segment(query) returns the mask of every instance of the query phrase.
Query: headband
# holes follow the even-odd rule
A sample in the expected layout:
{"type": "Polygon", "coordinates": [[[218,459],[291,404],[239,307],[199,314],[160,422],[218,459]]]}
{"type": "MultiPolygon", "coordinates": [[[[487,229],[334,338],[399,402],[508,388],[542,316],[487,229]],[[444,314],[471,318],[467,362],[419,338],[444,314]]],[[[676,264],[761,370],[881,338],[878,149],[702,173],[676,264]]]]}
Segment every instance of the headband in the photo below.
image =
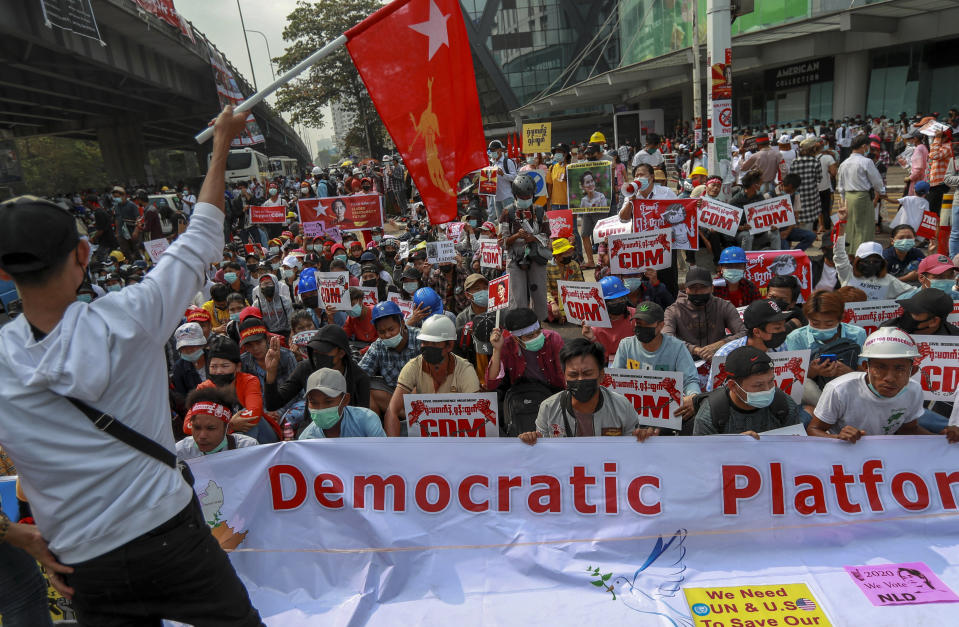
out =
{"type": "Polygon", "coordinates": [[[229,408],[222,404],[210,401],[203,401],[194,404],[189,411],[184,422],[192,425],[192,417],[198,414],[206,414],[211,415],[228,424],[232,416],[232,412],[229,408]]]}
{"type": "Polygon", "coordinates": [[[515,330],[510,333],[517,337],[521,337],[528,334],[541,329],[539,321],[537,321],[527,327],[515,330]]]}
{"type": "Polygon", "coordinates": [[[707,178],[706,183],[707,185],[714,181],[718,181],[718,182],[722,183],[722,178],[718,176],[712,176],[707,178]]]}

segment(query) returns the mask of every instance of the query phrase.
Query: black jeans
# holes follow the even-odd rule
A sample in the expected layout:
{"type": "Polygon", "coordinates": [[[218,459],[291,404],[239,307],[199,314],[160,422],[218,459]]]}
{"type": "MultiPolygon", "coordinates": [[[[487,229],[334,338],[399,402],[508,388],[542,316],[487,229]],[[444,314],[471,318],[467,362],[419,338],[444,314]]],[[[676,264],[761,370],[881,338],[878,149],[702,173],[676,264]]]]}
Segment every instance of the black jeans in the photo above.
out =
{"type": "Polygon", "coordinates": [[[929,204],[929,210],[938,216],[940,214],[943,197],[948,188],[945,184],[939,184],[931,187],[929,192],[926,197],[929,204]]]}
{"type": "Polygon", "coordinates": [[[75,589],[73,602],[80,625],[98,626],[159,627],[163,618],[191,624],[197,627],[216,626],[255,627],[263,624],[232,564],[204,521],[195,497],[186,508],[163,524],[108,553],[73,566],[75,572],[67,577],[67,583],[75,589]]]}

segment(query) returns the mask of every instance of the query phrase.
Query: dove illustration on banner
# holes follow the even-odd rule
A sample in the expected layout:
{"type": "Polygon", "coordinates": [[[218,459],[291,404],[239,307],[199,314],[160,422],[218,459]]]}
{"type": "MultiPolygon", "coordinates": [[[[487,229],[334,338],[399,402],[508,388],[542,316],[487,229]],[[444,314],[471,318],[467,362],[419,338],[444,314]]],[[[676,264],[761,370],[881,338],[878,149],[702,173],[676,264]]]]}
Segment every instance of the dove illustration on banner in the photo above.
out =
{"type": "MultiPolygon", "coordinates": [[[[667,542],[662,537],[658,538],[646,561],[631,575],[619,575],[612,579],[612,587],[615,595],[628,607],[637,612],[661,617],[659,623],[673,627],[693,627],[694,623],[678,593],[685,578],[686,529],[679,529],[667,542]],[[675,609],[677,604],[681,609],[675,609]]],[[[656,624],[651,620],[648,624],[656,624]]]]}

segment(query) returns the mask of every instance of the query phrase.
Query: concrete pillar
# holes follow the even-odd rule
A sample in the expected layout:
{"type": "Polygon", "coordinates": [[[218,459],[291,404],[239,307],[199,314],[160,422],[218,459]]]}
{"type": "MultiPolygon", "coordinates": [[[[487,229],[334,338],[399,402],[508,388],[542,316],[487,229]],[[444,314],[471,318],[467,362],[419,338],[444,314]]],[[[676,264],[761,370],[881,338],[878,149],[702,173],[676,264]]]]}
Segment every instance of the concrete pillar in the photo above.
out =
{"type": "Polygon", "coordinates": [[[126,184],[143,184],[148,180],[147,161],[147,153],[139,124],[132,122],[121,122],[108,127],[97,127],[97,137],[106,169],[111,181],[116,180],[126,184]]]}
{"type": "Polygon", "coordinates": [[[833,111],[831,116],[835,119],[840,119],[844,116],[852,116],[866,113],[866,107],[870,72],[868,51],[862,51],[834,56],[835,70],[834,79],[833,111]]]}
{"type": "Polygon", "coordinates": [[[681,97],[682,101],[681,110],[681,116],[680,121],[684,121],[691,120],[695,117],[694,96],[693,82],[691,81],[689,85],[684,85],[681,89],[681,97]]]}

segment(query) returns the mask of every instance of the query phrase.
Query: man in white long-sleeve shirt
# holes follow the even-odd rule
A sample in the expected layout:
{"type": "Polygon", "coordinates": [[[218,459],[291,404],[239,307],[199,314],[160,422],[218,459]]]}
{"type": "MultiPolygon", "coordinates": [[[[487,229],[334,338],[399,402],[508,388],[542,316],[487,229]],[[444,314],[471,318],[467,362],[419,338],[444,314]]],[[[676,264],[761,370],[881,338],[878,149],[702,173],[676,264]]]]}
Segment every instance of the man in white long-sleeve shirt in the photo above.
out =
{"type": "Polygon", "coordinates": [[[837,189],[847,206],[848,223],[845,229],[850,250],[855,251],[861,243],[872,240],[874,236],[874,227],[875,223],[873,205],[869,192],[874,189],[880,199],[885,198],[885,186],[873,161],[865,156],[870,141],[868,136],[859,136],[852,141],[850,157],[840,164],[837,176],[837,189]]]}
{"type": "Polygon", "coordinates": [[[209,531],[192,490],[178,470],[99,429],[65,397],[76,398],[174,453],[163,344],[179,323],[185,307],[204,282],[204,269],[219,258],[223,243],[224,172],[230,141],[243,129],[246,114],[234,114],[228,107],[215,122],[212,159],[190,223],[141,283],[87,303],[75,299],[90,257],[90,243],[78,238],[73,217],[51,203],[35,197],[20,197],[0,205],[0,279],[14,280],[22,298],[23,315],[0,329],[0,443],[15,462],[38,526],[59,564],[45,551],[39,552],[56,588],[72,598],[81,625],[158,625],[163,617],[193,624],[262,625],[259,617],[227,557],[209,531]]]}

